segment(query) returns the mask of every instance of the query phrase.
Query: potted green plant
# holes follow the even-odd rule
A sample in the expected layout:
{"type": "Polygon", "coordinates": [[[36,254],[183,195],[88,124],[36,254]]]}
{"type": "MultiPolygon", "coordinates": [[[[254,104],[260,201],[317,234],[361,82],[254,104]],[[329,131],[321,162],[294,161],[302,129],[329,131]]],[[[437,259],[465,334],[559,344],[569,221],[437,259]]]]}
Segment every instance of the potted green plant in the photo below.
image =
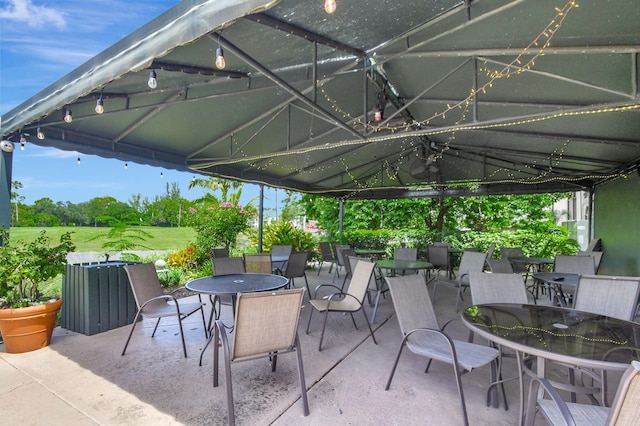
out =
{"type": "Polygon", "coordinates": [[[4,232],[4,245],[0,247],[0,333],[4,341],[6,351],[10,353],[28,352],[49,345],[58,312],[62,304],[62,299],[46,297],[41,293],[39,286],[44,282],[64,272],[68,253],[74,251],[75,247],[69,232],[62,234],[58,245],[51,245],[51,239],[43,230],[35,240],[29,243],[18,241],[14,244],[4,232]]]}

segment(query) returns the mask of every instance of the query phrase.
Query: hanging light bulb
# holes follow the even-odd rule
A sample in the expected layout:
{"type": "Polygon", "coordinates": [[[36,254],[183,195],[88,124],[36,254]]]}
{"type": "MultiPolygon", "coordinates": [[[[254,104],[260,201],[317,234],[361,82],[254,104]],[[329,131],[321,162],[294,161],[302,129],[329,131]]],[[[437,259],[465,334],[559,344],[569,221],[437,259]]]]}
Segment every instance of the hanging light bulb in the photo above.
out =
{"type": "Polygon", "coordinates": [[[80,164],[81,162],[80,156],[78,156],[77,159],[77,164],[80,164]]]}
{"type": "Polygon", "coordinates": [[[21,150],[24,151],[25,149],[25,142],[21,141],[21,150]]]}
{"type": "Polygon", "coordinates": [[[37,138],[41,140],[45,139],[45,135],[43,131],[42,131],[40,126],[38,126],[37,129],[37,138]]]}
{"type": "Polygon", "coordinates": [[[125,163],[124,168],[126,171],[128,168],[128,163],[125,163]]]}
{"type": "Polygon", "coordinates": [[[67,108],[64,117],[64,121],[67,123],[71,123],[73,120],[72,114],[71,110],[67,108]]]}
{"type": "Polygon", "coordinates": [[[219,47],[216,50],[216,57],[215,64],[218,69],[224,69],[226,65],[226,63],[223,50],[221,46],[217,46],[219,47]]]}
{"type": "Polygon", "coordinates": [[[97,101],[97,103],[95,108],[95,112],[98,114],[102,114],[104,111],[104,102],[102,96],[102,94],[97,101]]]}
{"type": "Polygon", "coordinates": [[[325,0],[324,6],[326,13],[331,14],[333,14],[335,11],[337,6],[336,4],[336,0],[325,0]]]}
{"type": "Polygon", "coordinates": [[[150,73],[148,81],[148,86],[152,89],[158,88],[157,87],[157,81],[156,77],[157,77],[156,73],[153,69],[150,73]]]}
{"type": "Polygon", "coordinates": [[[26,143],[27,142],[26,135],[23,133],[21,133],[20,142],[22,144],[26,143]]]}
{"type": "Polygon", "coordinates": [[[161,178],[165,177],[164,176],[163,172],[161,172],[160,175],[161,178]]]}

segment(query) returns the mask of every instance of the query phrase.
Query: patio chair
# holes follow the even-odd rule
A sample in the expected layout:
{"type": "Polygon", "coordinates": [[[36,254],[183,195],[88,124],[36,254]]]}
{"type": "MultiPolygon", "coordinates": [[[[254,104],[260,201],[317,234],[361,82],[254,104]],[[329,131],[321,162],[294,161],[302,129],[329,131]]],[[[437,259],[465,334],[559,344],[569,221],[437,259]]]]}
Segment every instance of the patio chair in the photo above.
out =
{"type": "MultiPolygon", "coordinates": [[[[593,275],[595,274],[595,259],[590,256],[557,255],[556,255],[555,258],[553,271],[556,272],[593,275]]],[[[574,295],[565,291],[568,286],[559,286],[555,292],[550,292],[550,296],[554,293],[556,298],[563,298],[566,306],[569,306],[574,297],[574,295]]]]}
{"type": "Polygon", "coordinates": [[[333,281],[334,283],[337,276],[339,279],[339,273],[340,269],[344,267],[344,260],[342,254],[342,249],[348,249],[351,247],[348,245],[344,245],[336,243],[332,243],[336,261],[336,267],[334,270],[334,274],[333,281]]]}
{"type": "Polygon", "coordinates": [[[497,244],[492,244],[488,247],[487,252],[487,259],[489,259],[493,258],[493,255],[495,251],[496,245],[497,244]]]}
{"type": "Polygon", "coordinates": [[[225,247],[221,248],[214,248],[211,250],[213,259],[214,258],[224,258],[229,257],[229,249],[225,247]]]}
{"type": "MultiPolygon", "coordinates": [[[[398,247],[394,249],[394,260],[402,260],[413,261],[417,260],[417,248],[398,247]]],[[[407,270],[396,270],[394,274],[406,275],[407,270]]],[[[415,273],[418,271],[408,271],[415,273]]]]}
{"type": "MultiPolygon", "coordinates": [[[[521,276],[512,272],[501,273],[493,271],[491,273],[481,272],[470,272],[469,278],[471,297],[473,305],[498,303],[508,303],[525,304],[529,303],[528,298],[528,291],[521,276]]],[[[502,357],[515,357],[515,353],[509,352],[505,353],[500,346],[492,345],[500,351],[498,366],[498,382],[493,383],[488,390],[487,395],[487,401],[489,401],[491,391],[494,386],[500,384],[502,391],[505,410],[508,408],[503,382],[516,379],[519,377],[515,377],[504,380],[502,378],[502,357]]],[[[469,332],[469,342],[473,341],[473,331],[469,332]]],[[[510,264],[507,259],[490,259],[503,261],[510,266],[510,264]]]]}
{"type": "Polygon", "coordinates": [[[530,384],[525,421],[526,426],[534,426],[536,412],[540,411],[550,425],[636,425],[640,416],[640,362],[633,360],[621,379],[614,400],[610,407],[565,402],[549,381],[543,378],[533,378],[530,384]],[[539,395],[540,387],[550,399],[544,398],[544,394],[539,395]]]}
{"type": "Polygon", "coordinates": [[[371,325],[364,309],[363,301],[372,275],[375,264],[371,262],[358,261],[356,265],[350,283],[346,292],[334,285],[330,284],[322,284],[316,287],[315,294],[317,298],[319,290],[325,287],[331,287],[335,292],[326,297],[319,299],[314,298],[310,299],[310,303],[313,308],[310,312],[306,332],[308,335],[310,325],[314,310],[324,314],[324,319],[318,349],[320,352],[322,349],[322,343],[329,313],[336,312],[349,313],[356,329],[358,330],[353,313],[358,311],[362,311],[367,325],[374,343],[377,344],[371,325]]]}
{"type": "MultiPolygon", "coordinates": [[[[271,369],[275,373],[277,365],[277,356],[296,351],[304,415],[308,416],[309,410],[301,349],[297,331],[304,291],[302,288],[270,292],[248,293],[238,293],[233,335],[229,337],[222,321],[216,321],[214,329],[214,340],[221,343],[223,354],[229,425],[235,425],[235,416],[232,384],[231,365],[240,362],[269,357],[271,361],[271,369]]],[[[216,344],[214,352],[213,373],[213,386],[218,387],[219,355],[220,345],[216,344]]],[[[256,385],[251,381],[250,386],[256,385]]]]}
{"type": "Polygon", "coordinates": [[[355,250],[351,248],[346,248],[341,250],[341,254],[343,259],[345,271],[345,275],[342,283],[341,288],[343,290],[346,283],[352,276],[352,272],[351,265],[348,260],[351,257],[357,257],[355,250]]]}
{"type": "Polygon", "coordinates": [[[601,275],[579,275],[573,308],[578,310],[595,313],[628,321],[633,321],[636,315],[637,309],[638,299],[640,295],[640,277],[605,276],[601,275]]]}
{"type": "Polygon", "coordinates": [[[595,265],[595,272],[597,275],[601,262],[604,253],[601,251],[579,251],[577,255],[582,256],[584,255],[593,257],[595,265]]]}
{"type": "Polygon", "coordinates": [[[181,287],[168,294],[164,294],[153,263],[142,263],[138,264],[125,265],[124,269],[128,277],[137,307],[137,311],[128,337],[121,355],[124,355],[140,316],[158,319],[151,336],[154,337],[161,319],[165,317],[176,317],[178,321],[184,356],[186,359],[187,353],[182,324],[182,320],[199,311],[202,316],[203,326],[206,338],[208,334],[203,309],[204,303],[181,301],[174,296],[176,292],[185,289],[181,287]]]}
{"type": "Polygon", "coordinates": [[[458,275],[455,281],[451,282],[445,281],[434,281],[433,299],[435,300],[437,291],[438,284],[444,284],[450,286],[452,286],[457,289],[456,304],[456,313],[459,309],[459,302],[463,299],[462,290],[469,286],[469,272],[480,272],[484,271],[486,258],[486,253],[471,251],[464,251],[458,271],[458,275]]]}
{"type": "Polygon", "coordinates": [[[328,242],[320,242],[319,245],[321,253],[321,257],[318,269],[318,276],[320,273],[322,265],[326,262],[330,262],[330,267],[328,272],[331,273],[333,267],[335,262],[335,258],[331,248],[331,244],[328,242]]]}
{"type": "MultiPolygon", "coordinates": [[[[211,259],[212,267],[212,275],[224,275],[245,273],[245,266],[243,258],[239,257],[215,257],[211,259]]],[[[222,305],[233,306],[232,301],[230,296],[209,295],[209,297],[212,304],[211,318],[219,319],[222,305]]]]}
{"type": "Polygon", "coordinates": [[[428,246],[427,249],[428,260],[433,266],[432,270],[435,272],[435,280],[439,280],[441,270],[444,269],[449,273],[450,269],[450,258],[447,246],[439,245],[435,245],[428,246]]]}
{"type": "Polygon", "coordinates": [[[272,273],[282,274],[285,269],[286,269],[286,265],[288,260],[284,261],[274,261],[273,259],[276,257],[289,257],[292,252],[292,245],[274,245],[271,252],[272,260],[272,273]]]}
{"type": "MultiPolygon", "coordinates": [[[[432,360],[444,362],[452,365],[460,398],[463,418],[465,426],[469,424],[463,390],[460,376],[465,373],[494,362],[499,354],[498,350],[489,346],[470,343],[451,339],[439,325],[422,274],[413,274],[399,277],[384,277],[390,289],[393,303],[403,337],[398,350],[385,390],[389,389],[402,352],[405,346],[413,353],[428,358],[426,373],[429,368],[432,360]]],[[[495,365],[491,366],[492,383],[495,376],[495,365]]]]}
{"type": "Polygon", "coordinates": [[[486,263],[489,269],[493,273],[509,273],[514,274],[515,272],[512,263],[508,259],[504,258],[487,258],[486,263]]]}
{"type": "Polygon", "coordinates": [[[262,273],[269,274],[273,273],[272,266],[271,254],[253,253],[245,253],[243,254],[245,269],[245,271],[251,273],[262,273]]]}
{"type": "Polygon", "coordinates": [[[306,274],[307,261],[309,256],[309,251],[301,251],[299,252],[292,252],[289,257],[286,268],[283,275],[290,280],[290,285],[295,285],[295,278],[304,278],[308,294],[311,296],[311,294],[306,274]]]}

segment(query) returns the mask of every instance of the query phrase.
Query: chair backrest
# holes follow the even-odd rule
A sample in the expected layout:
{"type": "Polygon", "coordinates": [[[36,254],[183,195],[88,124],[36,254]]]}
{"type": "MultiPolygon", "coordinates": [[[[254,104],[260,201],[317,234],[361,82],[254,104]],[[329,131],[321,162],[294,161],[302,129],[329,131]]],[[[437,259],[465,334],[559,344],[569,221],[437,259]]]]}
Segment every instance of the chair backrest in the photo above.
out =
{"type": "Polygon", "coordinates": [[[351,248],[350,247],[349,245],[343,245],[335,243],[334,242],[333,248],[334,246],[334,251],[337,264],[340,266],[344,266],[344,259],[342,254],[342,250],[347,249],[351,248]]]}
{"type": "Polygon", "coordinates": [[[409,275],[392,277],[384,277],[390,289],[393,303],[396,314],[401,331],[405,335],[414,329],[423,328],[440,329],[434,309],[422,274],[413,274],[409,275]]]}
{"type": "MultiPolygon", "coordinates": [[[[157,274],[154,263],[143,263],[137,264],[124,265],[124,269],[126,273],[138,308],[145,304],[144,303],[153,298],[163,295],[162,287],[157,274]]],[[[158,300],[149,304],[161,306],[167,303],[163,300],[158,300]]]]}
{"type": "Polygon", "coordinates": [[[492,244],[488,247],[487,252],[487,259],[491,259],[493,256],[496,246],[496,244],[492,244]]]}
{"type": "Polygon", "coordinates": [[[394,260],[406,260],[413,261],[417,260],[417,248],[412,248],[400,247],[394,249],[394,260]]]}
{"type": "Polygon", "coordinates": [[[225,247],[226,248],[214,248],[211,250],[213,258],[222,258],[229,257],[229,249],[225,247]]]}
{"type": "MultiPolygon", "coordinates": [[[[355,266],[359,261],[372,262],[371,258],[353,256],[349,256],[347,259],[350,267],[350,271],[351,271],[355,270],[355,266]]],[[[370,278],[368,286],[368,289],[377,289],[376,282],[375,273],[373,273],[370,278]]]]}
{"type": "Polygon", "coordinates": [[[524,257],[524,253],[522,249],[523,248],[515,247],[504,247],[500,248],[500,254],[502,258],[515,257],[524,257]]]}
{"type": "Polygon", "coordinates": [[[304,288],[296,289],[266,292],[250,293],[240,293],[237,298],[231,360],[274,352],[291,350],[295,344],[296,335],[304,292],[304,288]]]}
{"type": "Polygon", "coordinates": [[[636,425],[640,416],[640,362],[636,361],[632,361],[628,369],[626,370],[621,379],[610,409],[606,425],[636,425]]]}
{"type": "Polygon", "coordinates": [[[593,257],[595,266],[595,273],[597,273],[604,253],[600,251],[581,251],[577,254],[581,256],[584,255],[593,257]]]}
{"type": "Polygon", "coordinates": [[[449,262],[449,257],[448,250],[447,246],[433,244],[427,248],[428,260],[434,267],[439,268],[443,267],[447,267],[449,262]]]}
{"type": "Polygon", "coordinates": [[[274,245],[273,247],[272,245],[271,255],[274,256],[289,256],[292,252],[292,245],[274,245]]]}
{"type": "Polygon", "coordinates": [[[576,289],[575,299],[573,307],[578,310],[591,312],[628,321],[633,321],[636,314],[637,305],[640,294],[640,277],[607,276],[597,275],[580,275],[576,289]]]}
{"type": "Polygon", "coordinates": [[[243,258],[239,257],[227,257],[215,258],[215,257],[211,259],[213,275],[223,275],[243,273],[245,272],[245,267],[244,263],[243,258]]]}
{"type": "Polygon", "coordinates": [[[469,279],[468,274],[472,272],[480,272],[484,271],[486,258],[486,253],[469,251],[464,251],[463,253],[458,271],[458,278],[461,283],[468,283],[469,279]]]}
{"type": "Polygon", "coordinates": [[[254,254],[244,253],[244,259],[245,271],[252,273],[261,273],[272,274],[272,265],[271,254],[254,254]]]}
{"type": "Polygon", "coordinates": [[[292,252],[289,256],[289,260],[283,275],[288,278],[304,277],[309,253],[308,251],[301,251],[299,252],[292,252]]]}
{"type": "Polygon", "coordinates": [[[499,273],[471,272],[469,276],[472,304],[505,303],[511,303],[528,304],[528,299],[525,284],[521,276],[513,273],[499,273]]]}
{"type": "Polygon", "coordinates": [[[596,238],[592,240],[591,240],[586,250],[587,251],[589,252],[594,251],[602,251],[602,241],[600,238],[596,238]]]}
{"type": "Polygon", "coordinates": [[[320,242],[319,244],[323,261],[332,261],[334,260],[334,256],[329,242],[320,242]]]}
{"type": "Polygon", "coordinates": [[[341,253],[343,260],[345,269],[347,273],[347,275],[351,275],[352,271],[351,266],[348,260],[349,258],[353,257],[357,257],[357,255],[355,251],[355,249],[349,248],[344,248],[346,249],[341,249],[341,253]]]}
{"type": "Polygon", "coordinates": [[[554,272],[572,273],[579,274],[595,274],[595,262],[593,257],[589,256],[556,255],[554,263],[554,272]]]}
{"type": "MultiPolygon", "coordinates": [[[[354,268],[349,286],[346,292],[355,298],[359,303],[359,305],[353,305],[353,309],[359,309],[363,301],[368,289],[371,277],[372,277],[375,264],[364,259],[359,259],[354,268]]],[[[356,301],[348,297],[344,299],[344,304],[350,304],[356,301]]]]}
{"type": "Polygon", "coordinates": [[[486,262],[491,272],[496,273],[515,273],[512,263],[506,258],[487,258],[486,262]]]}

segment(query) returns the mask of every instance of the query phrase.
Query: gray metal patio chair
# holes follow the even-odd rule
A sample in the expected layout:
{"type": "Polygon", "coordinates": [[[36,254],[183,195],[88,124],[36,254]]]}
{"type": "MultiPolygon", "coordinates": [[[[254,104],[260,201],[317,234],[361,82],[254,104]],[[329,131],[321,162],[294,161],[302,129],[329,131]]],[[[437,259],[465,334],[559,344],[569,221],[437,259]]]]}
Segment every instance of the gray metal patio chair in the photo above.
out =
{"type": "MultiPolygon", "coordinates": [[[[590,256],[556,255],[554,265],[553,271],[556,272],[593,275],[595,274],[595,259],[590,256]]],[[[572,300],[574,295],[565,291],[566,290],[576,290],[565,286],[560,286],[555,292],[555,297],[563,298],[566,306],[570,306],[572,300]]]]}
{"type": "Polygon", "coordinates": [[[342,249],[349,249],[350,247],[349,245],[345,245],[337,243],[332,243],[334,253],[336,261],[336,266],[334,272],[333,283],[337,276],[339,279],[339,275],[340,269],[344,267],[344,260],[342,254],[342,249]]]}
{"type": "Polygon", "coordinates": [[[161,319],[167,317],[175,317],[178,321],[184,356],[186,359],[187,353],[182,324],[182,320],[195,313],[200,311],[206,338],[208,334],[203,309],[204,303],[181,301],[173,295],[184,288],[179,288],[168,294],[164,294],[153,263],[142,263],[138,264],[125,265],[124,269],[128,277],[137,307],[137,311],[128,337],[121,355],[124,355],[140,316],[158,319],[151,336],[154,337],[161,319]]]}
{"type": "Polygon", "coordinates": [[[435,280],[433,282],[433,299],[435,300],[437,292],[437,286],[440,284],[451,286],[457,289],[456,304],[456,313],[459,309],[459,302],[463,299],[462,290],[469,286],[469,272],[481,272],[485,270],[486,253],[471,251],[464,251],[458,271],[458,275],[455,281],[435,280]]]}
{"type": "Polygon", "coordinates": [[[344,265],[345,273],[341,287],[341,289],[344,289],[346,282],[351,279],[352,274],[352,270],[351,265],[348,260],[351,257],[357,257],[355,250],[351,248],[345,248],[341,250],[341,255],[343,259],[344,265]]]}
{"type": "MultiPolygon", "coordinates": [[[[525,304],[529,303],[528,298],[528,293],[521,275],[511,272],[501,273],[492,271],[491,273],[481,272],[470,272],[469,279],[472,305],[498,303],[510,303],[525,304]]],[[[517,377],[510,378],[505,380],[502,379],[502,356],[511,357],[516,355],[510,352],[505,353],[502,348],[498,346],[493,346],[500,350],[500,356],[498,366],[498,381],[501,383],[493,383],[489,389],[487,395],[487,401],[489,401],[489,393],[494,385],[500,385],[503,393],[503,400],[506,410],[508,407],[503,382],[516,379],[517,377]]],[[[470,343],[473,339],[473,332],[470,332],[469,337],[470,343]]],[[[507,265],[512,265],[505,259],[490,259],[505,261],[507,265]]]]}
{"type": "MultiPolygon", "coordinates": [[[[396,277],[384,277],[391,291],[392,299],[400,328],[403,336],[390,374],[384,390],[389,389],[401,355],[405,347],[415,354],[429,359],[425,373],[429,368],[432,360],[440,361],[452,365],[461,402],[463,419],[465,426],[469,424],[464,395],[460,376],[465,373],[494,362],[499,354],[498,350],[489,346],[470,343],[451,339],[439,326],[427,288],[422,273],[396,277]]],[[[495,365],[491,366],[491,383],[495,378],[495,365]]]]}
{"type": "Polygon", "coordinates": [[[585,256],[590,256],[594,258],[595,268],[596,275],[598,271],[601,263],[602,258],[604,253],[601,251],[579,251],[578,254],[580,256],[587,255],[585,256]]]}
{"type": "Polygon", "coordinates": [[[271,274],[273,272],[272,265],[271,254],[255,253],[245,253],[243,254],[245,269],[246,272],[271,274]]]}
{"type": "MultiPolygon", "coordinates": [[[[243,258],[239,257],[215,257],[211,259],[213,275],[223,275],[245,273],[245,266],[243,258]]],[[[209,297],[212,304],[211,317],[217,319],[220,317],[221,305],[232,306],[232,302],[231,297],[227,296],[211,295],[209,297]]]]}
{"type": "Polygon", "coordinates": [[[292,245],[274,245],[271,250],[272,262],[272,273],[282,274],[285,269],[286,269],[286,265],[288,261],[274,261],[273,258],[276,257],[289,257],[292,252],[292,245]]]}
{"type": "Polygon", "coordinates": [[[637,425],[640,418],[640,362],[633,360],[621,379],[614,400],[610,407],[565,402],[549,381],[543,378],[533,378],[530,384],[525,421],[526,426],[534,426],[536,412],[539,411],[551,425],[577,425],[581,426],[594,425],[637,425]],[[545,391],[543,395],[539,395],[540,388],[545,391]],[[543,398],[546,393],[551,399],[543,398]]]}
{"type": "Polygon", "coordinates": [[[229,257],[229,249],[225,247],[221,247],[223,248],[214,248],[211,250],[213,259],[214,258],[222,258],[229,257]]]}
{"type": "Polygon", "coordinates": [[[375,344],[377,344],[371,325],[365,311],[363,303],[375,264],[371,262],[358,261],[356,265],[350,282],[346,292],[340,288],[332,284],[322,284],[316,287],[315,293],[315,297],[318,297],[318,291],[326,287],[332,288],[335,292],[326,297],[318,299],[317,298],[310,299],[310,303],[313,309],[310,312],[306,332],[308,334],[313,313],[316,309],[319,313],[324,313],[324,319],[318,349],[320,352],[322,349],[322,343],[329,313],[336,312],[349,313],[356,329],[358,329],[353,313],[358,311],[362,311],[371,336],[375,344]]]}
{"type": "Polygon", "coordinates": [[[486,262],[488,267],[491,272],[496,273],[509,273],[514,274],[515,272],[512,263],[508,259],[504,258],[487,258],[486,262]]]}
{"type": "MultiPolygon", "coordinates": [[[[394,248],[394,260],[402,260],[413,261],[417,260],[417,248],[402,247],[394,248]]],[[[394,274],[406,275],[407,270],[396,270],[394,274]]],[[[415,273],[418,271],[408,271],[411,273],[415,273]]]]}
{"type": "Polygon", "coordinates": [[[283,274],[285,277],[290,279],[289,286],[295,285],[295,278],[304,278],[308,294],[311,295],[307,278],[306,273],[307,262],[309,255],[309,251],[301,251],[297,252],[292,252],[289,257],[289,261],[287,263],[286,268],[283,274]]]}
{"type": "MultiPolygon", "coordinates": [[[[233,335],[229,337],[222,321],[216,321],[214,329],[214,342],[221,342],[225,372],[225,379],[229,425],[235,425],[235,416],[232,384],[231,365],[239,362],[269,357],[271,361],[271,369],[275,373],[277,365],[277,356],[296,351],[304,416],[309,415],[309,410],[301,349],[297,331],[304,292],[301,288],[271,292],[245,293],[238,294],[233,335]]],[[[213,373],[213,386],[218,387],[219,357],[220,345],[216,344],[214,352],[213,373]]]]}
{"type": "Polygon", "coordinates": [[[640,277],[607,276],[599,275],[580,275],[576,289],[573,308],[577,310],[595,313],[628,321],[633,321],[636,315],[638,303],[638,299],[640,296],[640,277]]]}
{"type": "Polygon", "coordinates": [[[318,269],[318,275],[319,275],[323,264],[326,262],[330,263],[329,271],[327,272],[331,273],[333,267],[335,262],[335,257],[329,242],[320,242],[319,245],[321,253],[321,258],[318,269]]]}
{"type": "Polygon", "coordinates": [[[440,273],[443,268],[448,275],[450,268],[450,258],[447,246],[443,245],[434,245],[427,246],[428,261],[434,266],[432,270],[435,274],[434,279],[438,280],[440,277],[440,273]]]}

